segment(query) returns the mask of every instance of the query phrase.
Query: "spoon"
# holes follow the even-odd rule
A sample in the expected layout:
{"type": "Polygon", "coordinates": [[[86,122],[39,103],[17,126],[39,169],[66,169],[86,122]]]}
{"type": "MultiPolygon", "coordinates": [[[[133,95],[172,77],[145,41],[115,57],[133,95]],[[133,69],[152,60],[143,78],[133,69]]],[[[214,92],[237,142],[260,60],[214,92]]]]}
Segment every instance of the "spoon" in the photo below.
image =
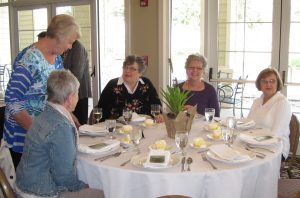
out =
{"type": "Polygon", "coordinates": [[[193,161],[194,160],[190,157],[188,157],[187,161],[188,167],[187,171],[191,171],[190,166],[190,165],[193,161]]]}

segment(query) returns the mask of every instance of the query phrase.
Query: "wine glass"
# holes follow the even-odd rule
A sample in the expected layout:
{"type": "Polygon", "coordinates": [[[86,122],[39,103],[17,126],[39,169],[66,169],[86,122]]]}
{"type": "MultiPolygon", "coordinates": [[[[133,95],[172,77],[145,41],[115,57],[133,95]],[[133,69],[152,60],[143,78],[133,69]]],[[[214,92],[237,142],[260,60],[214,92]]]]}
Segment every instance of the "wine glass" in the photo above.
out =
{"type": "Polygon", "coordinates": [[[127,124],[131,121],[132,115],[132,110],[125,108],[127,109],[123,109],[123,115],[124,119],[127,124]]]}
{"type": "Polygon", "coordinates": [[[155,120],[156,116],[158,116],[160,113],[160,108],[161,108],[159,104],[152,104],[151,107],[151,114],[153,117],[155,122],[156,118],[155,120]]]}
{"type": "Polygon", "coordinates": [[[142,137],[142,128],[141,130],[140,126],[133,126],[133,128],[131,132],[129,133],[130,139],[134,145],[135,146],[135,150],[137,150],[137,154],[140,154],[140,150],[138,146],[138,144],[139,144],[142,137]]]}
{"type": "Polygon", "coordinates": [[[113,139],[115,138],[113,134],[114,134],[116,127],[116,120],[111,119],[107,119],[106,121],[105,119],[105,124],[106,128],[108,131],[110,135],[109,137],[112,139],[113,139]]]}
{"type": "Polygon", "coordinates": [[[98,123],[99,123],[102,117],[102,108],[94,107],[93,110],[93,117],[97,124],[98,123]]]}
{"type": "Polygon", "coordinates": [[[214,118],[215,114],[215,109],[213,108],[205,108],[205,117],[207,122],[212,122],[214,118]]]}
{"type": "Polygon", "coordinates": [[[175,140],[176,146],[180,149],[182,156],[185,156],[185,152],[184,150],[188,142],[188,132],[186,131],[176,131],[175,136],[175,140]]]}

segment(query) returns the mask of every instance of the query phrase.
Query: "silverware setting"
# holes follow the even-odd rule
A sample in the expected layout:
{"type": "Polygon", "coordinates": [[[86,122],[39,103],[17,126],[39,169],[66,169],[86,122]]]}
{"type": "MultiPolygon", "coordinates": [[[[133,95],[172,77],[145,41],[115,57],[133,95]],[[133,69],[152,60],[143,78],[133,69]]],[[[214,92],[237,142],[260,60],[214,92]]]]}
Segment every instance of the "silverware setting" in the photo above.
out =
{"type": "Polygon", "coordinates": [[[205,153],[201,153],[202,160],[208,162],[211,166],[213,169],[217,169],[217,168],[212,162],[208,160],[205,153]]]}
{"type": "Polygon", "coordinates": [[[121,154],[126,152],[128,150],[121,150],[123,151],[119,151],[115,153],[111,154],[109,154],[109,155],[94,159],[94,161],[99,161],[100,159],[101,162],[113,157],[117,157],[121,155],[121,154]]]}
{"type": "Polygon", "coordinates": [[[130,162],[132,160],[130,159],[126,161],[121,164],[120,165],[120,166],[124,166],[130,162]]]}
{"type": "Polygon", "coordinates": [[[190,166],[193,161],[194,160],[190,157],[188,157],[187,160],[188,167],[187,171],[191,171],[191,170],[190,166]]]}
{"type": "Polygon", "coordinates": [[[245,149],[254,153],[255,153],[256,157],[261,158],[262,159],[266,157],[266,155],[265,154],[252,149],[248,147],[245,147],[245,149]]]}
{"type": "Polygon", "coordinates": [[[247,147],[253,149],[259,149],[267,151],[271,153],[276,153],[272,150],[264,147],[258,147],[248,144],[247,143],[247,147]]]}
{"type": "Polygon", "coordinates": [[[181,166],[182,164],[181,168],[181,172],[184,172],[185,170],[186,157],[183,157],[181,161],[181,166]]]}

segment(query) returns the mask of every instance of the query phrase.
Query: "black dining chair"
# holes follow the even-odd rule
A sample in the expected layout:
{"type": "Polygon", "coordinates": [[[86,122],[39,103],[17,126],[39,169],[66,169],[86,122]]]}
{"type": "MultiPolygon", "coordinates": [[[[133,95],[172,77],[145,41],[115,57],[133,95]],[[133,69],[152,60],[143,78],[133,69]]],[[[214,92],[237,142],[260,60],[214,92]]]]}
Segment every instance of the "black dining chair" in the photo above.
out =
{"type": "MultiPolygon", "coordinates": [[[[241,113],[241,117],[243,117],[243,96],[244,92],[245,82],[237,82],[234,87],[230,85],[226,84],[227,85],[223,85],[217,88],[218,96],[219,96],[220,108],[222,108],[222,103],[232,105],[233,110],[233,114],[235,117],[235,112],[236,108],[240,108],[241,113]]],[[[239,80],[246,80],[248,76],[246,76],[246,78],[239,77],[239,80]]]]}

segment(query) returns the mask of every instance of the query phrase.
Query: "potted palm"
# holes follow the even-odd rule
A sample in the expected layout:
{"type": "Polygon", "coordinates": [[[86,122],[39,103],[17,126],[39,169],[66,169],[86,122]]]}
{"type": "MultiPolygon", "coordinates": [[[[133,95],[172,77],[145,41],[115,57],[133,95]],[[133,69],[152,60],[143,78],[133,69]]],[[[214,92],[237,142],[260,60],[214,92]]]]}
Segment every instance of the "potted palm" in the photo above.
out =
{"type": "Polygon", "coordinates": [[[168,86],[166,90],[161,90],[161,93],[163,98],[162,100],[164,104],[168,107],[169,111],[168,113],[164,112],[163,115],[168,135],[168,137],[173,138],[175,138],[175,134],[176,130],[190,130],[193,117],[194,117],[196,111],[196,107],[192,108],[187,111],[184,111],[184,106],[187,101],[190,97],[189,95],[189,91],[181,91],[179,87],[172,87],[168,86]]]}

